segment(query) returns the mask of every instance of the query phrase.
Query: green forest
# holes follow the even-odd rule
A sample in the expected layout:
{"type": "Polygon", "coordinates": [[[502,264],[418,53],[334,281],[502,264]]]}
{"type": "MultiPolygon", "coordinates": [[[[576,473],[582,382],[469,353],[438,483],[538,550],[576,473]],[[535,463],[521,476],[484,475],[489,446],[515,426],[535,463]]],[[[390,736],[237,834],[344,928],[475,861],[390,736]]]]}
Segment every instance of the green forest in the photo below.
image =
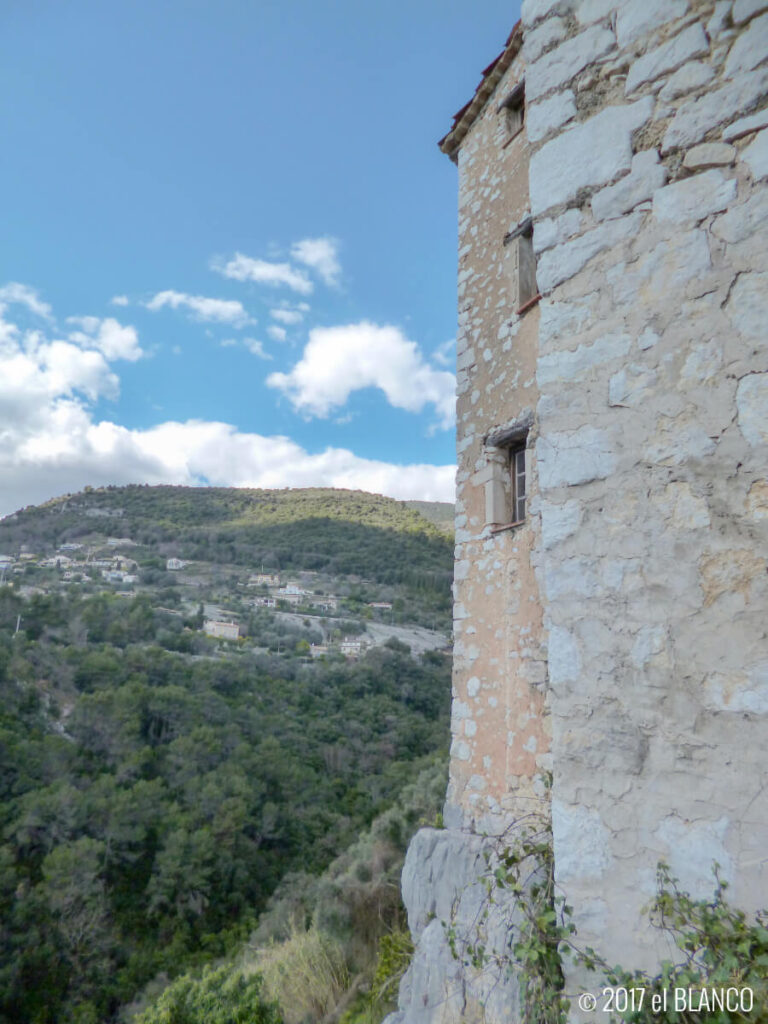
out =
{"type": "Polygon", "coordinates": [[[198,632],[204,596],[167,586],[166,572],[122,593],[101,585],[77,586],[20,561],[22,548],[44,555],[67,543],[98,544],[98,530],[133,538],[139,560],[173,553],[211,565],[312,569],[320,563],[340,593],[349,582],[389,585],[402,606],[449,603],[451,538],[404,504],[354,492],[281,492],[129,487],[73,495],[0,522],[0,550],[18,559],[0,591],[0,1020],[5,1024],[174,1024],[235,1021],[310,1024],[341,1005],[349,1022],[381,1020],[394,991],[384,984],[408,950],[397,880],[408,838],[420,824],[434,823],[444,794],[450,687],[450,652],[430,649],[417,656],[395,638],[372,647],[359,659],[305,657],[313,627],[293,626],[292,642],[276,648],[213,641],[198,632]],[[84,509],[123,510],[105,525],[84,509]]]}

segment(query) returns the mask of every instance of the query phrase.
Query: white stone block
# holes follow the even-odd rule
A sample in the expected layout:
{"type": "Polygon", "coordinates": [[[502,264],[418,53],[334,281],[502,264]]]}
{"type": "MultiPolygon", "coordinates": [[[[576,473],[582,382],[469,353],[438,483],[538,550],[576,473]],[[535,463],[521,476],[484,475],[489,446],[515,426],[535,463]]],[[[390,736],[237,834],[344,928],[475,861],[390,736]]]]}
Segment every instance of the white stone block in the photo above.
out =
{"type": "Polygon", "coordinates": [[[734,141],[752,132],[763,128],[768,127],[768,107],[762,110],[736,121],[723,130],[723,138],[727,141],[734,141]]]}
{"type": "Polygon", "coordinates": [[[603,823],[598,812],[588,807],[566,804],[554,798],[552,804],[552,823],[555,859],[555,873],[557,884],[567,886],[577,881],[596,880],[602,877],[611,862],[610,851],[610,832],[603,823]]]}
{"type": "Polygon", "coordinates": [[[663,103],[670,103],[681,96],[707,85],[712,79],[715,73],[713,68],[708,64],[698,61],[693,61],[686,64],[673,74],[660,91],[659,96],[663,103]]]}
{"type": "Polygon", "coordinates": [[[577,642],[573,635],[563,627],[554,626],[549,630],[548,647],[548,665],[550,684],[555,687],[578,679],[581,669],[581,661],[577,642]]]}
{"type": "Polygon", "coordinates": [[[591,202],[593,213],[596,220],[604,220],[617,217],[630,210],[643,201],[651,198],[654,192],[665,184],[667,179],[667,172],[655,150],[647,150],[635,155],[632,159],[630,173],[614,185],[608,186],[593,196],[591,202]]]}
{"type": "Polygon", "coordinates": [[[721,171],[713,169],[674,183],[658,190],[653,196],[653,213],[657,220],[681,224],[691,221],[696,222],[713,213],[725,210],[736,194],[736,179],[726,179],[721,171]]]}
{"type": "Polygon", "coordinates": [[[706,31],[710,38],[715,38],[722,32],[726,25],[731,6],[730,0],[718,0],[715,5],[714,11],[706,26],[706,31]]]}
{"type": "Polygon", "coordinates": [[[768,58],[768,13],[753,20],[747,30],[736,39],[729,53],[725,66],[725,75],[730,78],[737,74],[752,70],[768,58]]]}
{"type": "Polygon", "coordinates": [[[694,147],[688,151],[682,165],[687,169],[694,171],[713,167],[728,166],[734,163],[736,158],[736,148],[724,143],[705,143],[694,147]]]}
{"type": "Polygon", "coordinates": [[[768,220],[768,189],[759,189],[746,202],[732,208],[713,222],[712,228],[713,234],[724,241],[731,244],[741,241],[759,231],[765,231],[764,223],[768,220]]]}
{"type": "Polygon", "coordinates": [[[742,434],[750,445],[763,445],[768,444],[768,373],[753,373],[745,376],[739,382],[736,395],[738,415],[738,424],[742,434]]]}
{"type": "Polygon", "coordinates": [[[732,13],[732,19],[735,25],[740,25],[745,23],[757,14],[768,9],[768,4],[767,0],[735,0],[732,13]]]}
{"type": "Polygon", "coordinates": [[[562,12],[567,11],[572,5],[570,0],[523,0],[521,11],[521,19],[524,27],[531,27],[543,18],[552,13],[556,7],[562,12]]]}
{"type": "Polygon", "coordinates": [[[534,62],[526,69],[526,95],[529,101],[533,101],[568,82],[582,70],[615,48],[616,42],[612,31],[595,26],[569,39],[534,62]]]}
{"type": "Polygon", "coordinates": [[[543,490],[561,486],[575,486],[607,477],[615,470],[618,460],[611,438],[606,431],[586,425],[572,432],[556,432],[538,437],[536,448],[540,485],[543,490]]]}
{"type": "Polygon", "coordinates": [[[626,80],[625,93],[630,94],[645,84],[654,81],[661,76],[676,69],[693,58],[707,54],[709,50],[709,45],[701,24],[696,22],[662,45],[638,58],[631,66],[626,80]]]}
{"type": "Polygon", "coordinates": [[[542,545],[545,550],[549,550],[575,533],[581,522],[581,505],[575,500],[570,500],[562,504],[553,504],[545,501],[541,502],[541,531],[542,545]]]}
{"type": "Polygon", "coordinates": [[[565,38],[567,31],[566,25],[563,19],[558,17],[552,17],[543,23],[540,27],[524,34],[523,54],[526,64],[531,64],[540,56],[545,49],[565,38]]]}
{"type": "Polygon", "coordinates": [[[564,281],[574,276],[580,270],[595,256],[637,233],[643,217],[641,212],[625,217],[604,222],[588,232],[545,252],[541,257],[537,266],[537,282],[541,293],[545,294],[564,281]]]}
{"type": "Polygon", "coordinates": [[[573,198],[582,188],[608,184],[630,169],[632,157],[631,134],[648,120],[653,110],[652,97],[645,97],[633,104],[606,108],[584,123],[567,130],[543,145],[531,158],[529,173],[532,213],[536,218],[552,207],[573,198]]]}
{"type": "Polygon", "coordinates": [[[742,160],[746,163],[755,181],[768,177],[768,129],[760,132],[752,142],[741,153],[742,160]]]}
{"type": "Polygon", "coordinates": [[[682,17],[688,11],[688,0],[630,0],[618,10],[616,30],[619,46],[623,48],[641,37],[672,20],[682,17]]]}
{"type": "Polygon", "coordinates": [[[527,133],[529,141],[534,142],[538,141],[576,116],[576,107],[573,93],[570,89],[555,94],[548,98],[532,105],[528,109],[527,133]]]}
{"type": "Polygon", "coordinates": [[[730,293],[725,311],[734,328],[747,340],[765,343],[768,320],[768,272],[747,272],[739,275],[730,293]]]}
{"type": "Polygon", "coordinates": [[[576,18],[580,25],[588,25],[603,20],[612,16],[614,12],[620,5],[616,0],[580,0],[575,11],[576,18]]]}
{"type": "Polygon", "coordinates": [[[581,377],[594,367],[625,356],[631,347],[631,339],[629,335],[621,332],[617,332],[598,339],[592,343],[578,346],[575,350],[554,352],[539,357],[537,365],[537,381],[541,390],[547,384],[557,381],[571,381],[581,377]]]}
{"type": "Polygon", "coordinates": [[[768,69],[761,69],[753,73],[741,75],[724,86],[697,99],[689,100],[679,108],[665,134],[662,150],[664,154],[674,148],[687,147],[699,141],[712,129],[730,120],[757,101],[768,88],[768,69]]]}
{"type": "Polygon", "coordinates": [[[537,254],[572,237],[581,231],[584,218],[583,212],[576,208],[571,208],[558,217],[537,221],[534,228],[533,241],[534,250],[537,254]]]}

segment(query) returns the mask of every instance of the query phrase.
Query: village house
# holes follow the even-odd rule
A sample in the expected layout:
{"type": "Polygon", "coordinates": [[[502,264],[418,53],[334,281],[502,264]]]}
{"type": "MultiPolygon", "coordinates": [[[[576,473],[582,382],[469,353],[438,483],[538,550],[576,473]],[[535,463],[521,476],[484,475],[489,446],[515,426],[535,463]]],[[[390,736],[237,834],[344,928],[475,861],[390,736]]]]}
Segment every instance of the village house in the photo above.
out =
{"type": "Polygon", "coordinates": [[[184,569],[188,563],[185,561],[175,557],[172,557],[166,560],[166,571],[176,571],[184,569]]]}
{"type": "Polygon", "coordinates": [[[232,622],[208,619],[204,621],[203,632],[212,637],[220,639],[233,640],[237,640],[240,634],[240,629],[239,624],[232,622]]]}

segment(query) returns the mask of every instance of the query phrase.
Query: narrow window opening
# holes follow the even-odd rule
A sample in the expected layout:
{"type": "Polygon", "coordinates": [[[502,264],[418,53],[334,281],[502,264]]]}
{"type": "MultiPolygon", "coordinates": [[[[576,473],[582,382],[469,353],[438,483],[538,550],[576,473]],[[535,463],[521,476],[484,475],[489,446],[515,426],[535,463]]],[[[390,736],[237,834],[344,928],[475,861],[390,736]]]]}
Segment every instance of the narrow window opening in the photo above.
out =
{"type": "Polygon", "coordinates": [[[510,450],[511,487],[512,497],[512,522],[517,523],[524,522],[526,515],[526,451],[524,446],[510,450]]]}
{"type": "Polygon", "coordinates": [[[517,313],[521,314],[531,307],[539,297],[536,275],[536,261],[533,246],[533,227],[531,218],[527,217],[512,231],[505,236],[504,243],[510,254],[513,292],[513,302],[517,313]]]}
{"type": "Polygon", "coordinates": [[[499,105],[498,111],[504,120],[505,130],[505,145],[513,139],[523,128],[525,116],[525,91],[524,82],[519,82],[507,95],[499,105]]]}

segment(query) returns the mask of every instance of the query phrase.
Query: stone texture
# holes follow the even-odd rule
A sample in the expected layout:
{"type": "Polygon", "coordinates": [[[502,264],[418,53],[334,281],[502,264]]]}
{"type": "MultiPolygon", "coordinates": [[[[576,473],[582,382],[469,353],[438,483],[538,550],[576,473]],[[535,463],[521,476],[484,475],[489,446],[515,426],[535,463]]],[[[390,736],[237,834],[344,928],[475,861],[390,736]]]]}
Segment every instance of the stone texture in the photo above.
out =
{"type": "Polygon", "coordinates": [[[584,215],[580,210],[573,208],[566,211],[558,217],[549,219],[541,219],[536,225],[533,241],[534,250],[537,254],[554,245],[560,244],[581,231],[584,220],[584,215]]]}
{"type": "Polygon", "coordinates": [[[523,0],[521,11],[521,18],[523,25],[527,28],[531,27],[536,24],[539,20],[551,14],[556,10],[563,12],[569,10],[571,5],[568,0],[528,0],[523,0]]]}
{"type": "Polygon", "coordinates": [[[604,222],[588,232],[545,252],[540,258],[537,269],[537,283],[542,294],[546,294],[559,284],[571,277],[584,267],[590,260],[600,253],[633,236],[638,227],[643,214],[637,214],[632,217],[604,222]]]}
{"type": "Polygon", "coordinates": [[[716,218],[712,226],[712,231],[715,236],[730,244],[739,242],[748,238],[756,232],[765,230],[764,224],[768,219],[768,194],[763,190],[756,193],[745,202],[732,208],[726,213],[716,218]]]}
{"type": "Polygon", "coordinates": [[[746,117],[739,119],[723,130],[723,138],[727,141],[731,142],[762,128],[768,127],[768,106],[766,108],[746,117]]]}
{"type": "Polygon", "coordinates": [[[706,26],[707,35],[711,38],[716,38],[726,27],[729,14],[730,14],[732,5],[731,0],[718,0],[715,5],[714,11],[706,26]]]}
{"type": "Polygon", "coordinates": [[[708,53],[709,46],[705,32],[700,23],[694,23],[665,43],[640,57],[632,64],[626,80],[625,91],[627,95],[667,73],[675,70],[688,61],[708,53]]]}
{"type": "Polygon", "coordinates": [[[566,84],[578,73],[615,48],[616,40],[611,31],[595,26],[566,41],[531,64],[526,71],[526,94],[529,100],[534,101],[552,90],[566,84]]]}
{"type": "Polygon", "coordinates": [[[618,7],[616,29],[619,46],[624,48],[645,34],[671,21],[683,16],[688,8],[688,0],[629,0],[618,7]]]}
{"type": "Polygon", "coordinates": [[[533,142],[539,141],[552,131],[566,123],[576,116],[576,108],[573,91],[565,90],[537,103],[532,104],[528,109],[528,118],[527,129],[529,140],[533,142]]]}
{"type": "Polygon", "coordinates": [[[732,326],[745,340],[766,343],[766,325],[768,321],[768,272],[747,272],[739,275],[730,292],[725,310],[732,326]]]}
{"type": "Polygon", "coordinates": [[[537,439],[536,455],[539,466],[539,478],[541,487],[545,490],[562,486],[574,486],[605,478],[615,470],[618,460],[610,435],[605,431],[586,424],[575,431],[556,433],[537,439]]]}
{"type": "Polygon", "coordinates": [[[665,184],[667,179],[667,171],[660,161],[658,153],[654,150],[648,150],[637,154],[632,159],[630,173],[614,185],[608,186],[593,196],[591,202],[593,214],[596,220],[603,220],[616,217],[631,210],[641,202],[651,198],[654,192],[665,184]]]}
{"type": "Polygon", "coordinates": [[[567,32],[565,21],[559,17],[551,17],[538,28],[526,33],[524,44],[524,55],[526,63],[530,64],[536,60],[546,49],[559,42],[564,38],[567,32]]]}
{"type": "Polygon", "coordinates": [[[616,332],[599,338],[593,342],[584,344],[571,351],[556,351],[539,357],[537,368],[537,378],[540,388],[556,380],[569,381],[581,378],[596,366],[601,366],[610,360],[619,359],[629,351],[631,344],[631,336],[622,332],[616,332]]]}
{"type": "Polygon", "coordinates": [[[743,435],[750,445],[768,445],[768,373],[754,373],[743,377],[739,382],[737,393],[738,424],[743,435]]]}
{"type": "Polygon", "coordinates": [[[531,210],[536,217],[554,206],[572,199],[583,187],[595,188],[609,183],[630,169],[632,158],[631,133],[645,123],[652,113],[653,101],[647,96],[633,104],[607,108],[585,122],[564,132],[542,146],[531,159],[530,173],[531,210]],[[568,175],[561,173],[564,167],[568,167],[568,175]]]}
{"type": "Polygon", "coordinates": [[[665,134],[662,149],[663,154],[675,148],[686,147],[700,141],[708,132],[734,117],[757,101],[768,89],[768,73],[764,68],[758,72],[739,76],[725,85],[698,98],[684,103],[677,111],[665,134]]]}
{"type": "Polygon", "coordinates": [[[725,67],[725,74],[730,77],[750,70],[756,67],[768,58],[768,13],[752,21],[746,31],[736,39],[729,53],[725,67]]]}
{"type": "Polygon", "coordinates": [[[768,2],[765,0],[735,0],[732,12],[732,19],[735,25],[741,25],[745,23],[754,16],[768,9],[768,2]]]}
{"type": "Polygon", "coordinates": [[[741,156],[743,160],[749,168],[750,172],[755,180],[759,180],[768,177],[768,131],[763,130],[756,137],[753,142],[742,151],[741,156]]]}
{"type": "Polygon", "coordinates": [[[736,156],[736,147],[721,143],[705,143],[694,147],[688,151],[682,164],[686,169],[694,171],[715,167],[729,166],[735,162],[736,156]]]}
{"type": "Polygon", "coordinates": [[[698,61],[692,61],[682,67],[671,76],[659,93],[660,100],[665,104],[670,103],[678,98],[709,84],[714,77],[714,69],[708,64],[698,61]]]}
{"type": "Polygon", "coordinates": [[[653,196],[653,213],[658,220],[676,223],[695,222],[713,213],[726,209],[736,194],[736,179],[726,179],[721,171],[713,169],[676,182],[658,190],[653,196]]]}

